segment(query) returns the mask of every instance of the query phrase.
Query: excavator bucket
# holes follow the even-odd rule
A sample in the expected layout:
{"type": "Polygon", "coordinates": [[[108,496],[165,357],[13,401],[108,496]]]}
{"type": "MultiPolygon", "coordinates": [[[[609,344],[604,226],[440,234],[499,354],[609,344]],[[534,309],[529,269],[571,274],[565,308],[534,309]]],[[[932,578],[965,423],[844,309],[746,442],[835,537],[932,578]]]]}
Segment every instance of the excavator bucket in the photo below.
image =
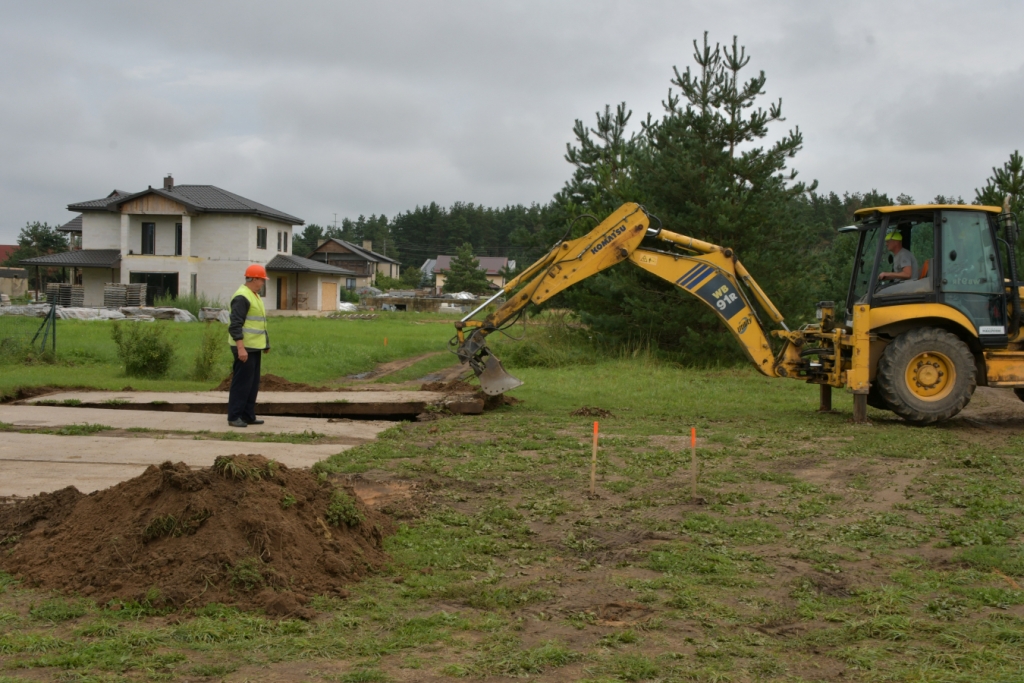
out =
{"type": "Polygon", "coordinates": [[[495,356],[488,354],[485,363],[484,369],[478,377],[482,390],[489,395],[499,395],[521,386],[523,382],[507,373],[499,359],[495,356]]]}

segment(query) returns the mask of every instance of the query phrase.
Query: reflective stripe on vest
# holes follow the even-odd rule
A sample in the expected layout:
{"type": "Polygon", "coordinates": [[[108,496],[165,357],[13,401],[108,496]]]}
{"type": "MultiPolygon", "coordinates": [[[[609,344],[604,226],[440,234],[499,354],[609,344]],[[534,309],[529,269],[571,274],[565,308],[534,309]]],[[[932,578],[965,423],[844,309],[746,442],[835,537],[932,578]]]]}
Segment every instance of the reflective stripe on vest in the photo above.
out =
{"type": "MultiPolygon", "coordinates": [[[[232,297],[243,296],[249,301],[250,306],[242,328],[243,337],[242,341],[245,348],[260,350],[267,348],[267,330],[265,309],[262,299],[243,284],[232,297]]],[[[229,336],[229,344],[234,345],[237,343],[229,336]]]]}

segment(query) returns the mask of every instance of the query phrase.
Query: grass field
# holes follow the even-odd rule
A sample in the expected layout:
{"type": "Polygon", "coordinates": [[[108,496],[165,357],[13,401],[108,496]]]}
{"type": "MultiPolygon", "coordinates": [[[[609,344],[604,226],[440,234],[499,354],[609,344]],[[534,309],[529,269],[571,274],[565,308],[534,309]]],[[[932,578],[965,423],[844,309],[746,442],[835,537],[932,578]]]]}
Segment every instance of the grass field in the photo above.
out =
{"type": "MultiPolygon", "coordinates": [[[[852,425],[849,395],[836,392],[837,414],[817,414],[817,389],[797,382],[765,379],[746,369],[695,370],[676,367],[641,354],[579,366],[515,370],[527,383],[513,394],[523,402],[484,414],[397,425],[374,443],[354,448],[317,466],[334,477],[399,478],[417,486],[397,533],[385,542],[395,562],[386,573],[350,587],[348,600],[315,598],[322,615],[312,622],[280,621],[216,606],[186,613],[164,613],[142,604],[100,606],[81,598],[44,594],[0,573],[0,680],[229,680],[393,681],[525,679],[543,681],[883,681],[960,682],[1024,680],[1024,464],[1024,421],[1017,417],[959,419],[938,427],[912,428],[884,413],[871,411],[873,425],[852,425]],[[612,411],[602,419],[597,497],[588,496],[592,419],[569,414],[584,405],[612,411]],[[690,426],[698,429],[699,502],[689,498],[690,426]]],[[[383,318],[372,322],[309,321],[317,326],[279,332],[281,347],[329,327],[342,339],[369,339],[359,362],[330,358],[339,375],[391,357],[395,339],[409,356],[432,350],[448,336],[450,327],[383,318]],[[374,350],[373,341],[388,330],[389,347],[374,350]]],[[[274,372],[298,381],[311,381],[309,366],[284,353],[274,372]]],[[[79,384],[77,367],[64,370],[62,384],[79,384]]],[[[344,343],[331,341],[321,353],[343,352],[344,343]]],[[[980,392],[974,404],[999,398],[980,392]]]]}
{"type": "MultiPolygon", "coordinates": [[[[263,372],[285,376],[293,381],[317,384],[369,370],[380,363],[445,349],[446,340],[454,333],[448,316],[418,315],[412,318],[403,313],[381,313],[377,319],[365,320],[317,318],[272,318],[269,325],[272,350],[262,360],[263,372]]],[[[159,321],[152,323],[120,323],[157,325],[164,328],[176,351],[168,376],[158,380],[125,377],[110,335],[113,323],[100,321],[58,321],[58,346],[55,362],[15,363],[9,354],[0,354],[0,396],[9,395],[19,386],[82,386],[106,389],[119,389],[128,384],[139,390],[201,390],[213,387],[230,372],[230,355],[225,324],[210,323],[224,329],[225,342],[214,377],[210,382],[195,382],[189,378],[206,324],[187,324],[159,321]]],[[[31,338],[40,323],[38,319],[0,315],[0,337],[31,338]]],[[[443,361],[450,364],[452,357],[446,353],[443,361]]]]}

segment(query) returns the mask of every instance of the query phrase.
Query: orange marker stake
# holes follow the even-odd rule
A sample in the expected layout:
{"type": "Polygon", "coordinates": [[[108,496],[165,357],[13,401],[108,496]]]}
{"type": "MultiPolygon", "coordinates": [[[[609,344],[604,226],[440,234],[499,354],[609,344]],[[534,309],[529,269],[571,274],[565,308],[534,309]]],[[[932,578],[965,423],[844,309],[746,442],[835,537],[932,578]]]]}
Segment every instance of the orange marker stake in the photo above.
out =
{"type": "Polygon", "coordinates": [[[590,485],[590,496],[596,496],[596,467],[597,463],[598,441],[599,428],[597,420],[594,422],[592,455],[590,485]]]}
{"type": "Polygon", "coordinates": [[[384,337],[384,346],[386,347],[388,345],[388,341],[387,337],[384,337]]]}
{"type": "Polygon", "coordinates": [[[697,499],[697,481],[698,477],[697,470],[696,445],[696,432],[695,427],[691,427],[691,486],[692,498],[695,502],[697,499]]]}

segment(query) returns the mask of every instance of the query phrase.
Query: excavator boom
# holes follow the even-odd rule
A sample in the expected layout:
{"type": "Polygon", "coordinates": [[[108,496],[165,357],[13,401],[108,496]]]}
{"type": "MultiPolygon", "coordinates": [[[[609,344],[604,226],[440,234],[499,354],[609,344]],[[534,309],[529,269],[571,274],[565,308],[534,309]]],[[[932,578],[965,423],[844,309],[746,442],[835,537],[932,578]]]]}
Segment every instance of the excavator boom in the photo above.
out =
{"type": "Polygon", "coordinates": [[[486,336],[514,321],[530,302],[540,304],[576,283],[623,261],[628,261],[692,294],[709,306],[725,323],[760,372],[768,376],[777,376],[771,347],[764,329],[745,293],[745,288],[774,322],[783,324],[782,316],[730,249],[658,228],[651,228],[649,215],[639,204],[627,203],[610,215],[589,233],[575,240],[559,242],[548,253],[526,269],[486,303],[456,323],[456,352],[462,362],[470,365],[478,377],[485,394],[496,395],[519,386],[522,382],[508,374],[486,345],[486,336]],[[473,316],[498,297],[511,294],[503,304],[483,320],[472,320],[473,316]],[[656,238],[677,250],[663,250],[639,246],[645,237],[656,238]]]}

